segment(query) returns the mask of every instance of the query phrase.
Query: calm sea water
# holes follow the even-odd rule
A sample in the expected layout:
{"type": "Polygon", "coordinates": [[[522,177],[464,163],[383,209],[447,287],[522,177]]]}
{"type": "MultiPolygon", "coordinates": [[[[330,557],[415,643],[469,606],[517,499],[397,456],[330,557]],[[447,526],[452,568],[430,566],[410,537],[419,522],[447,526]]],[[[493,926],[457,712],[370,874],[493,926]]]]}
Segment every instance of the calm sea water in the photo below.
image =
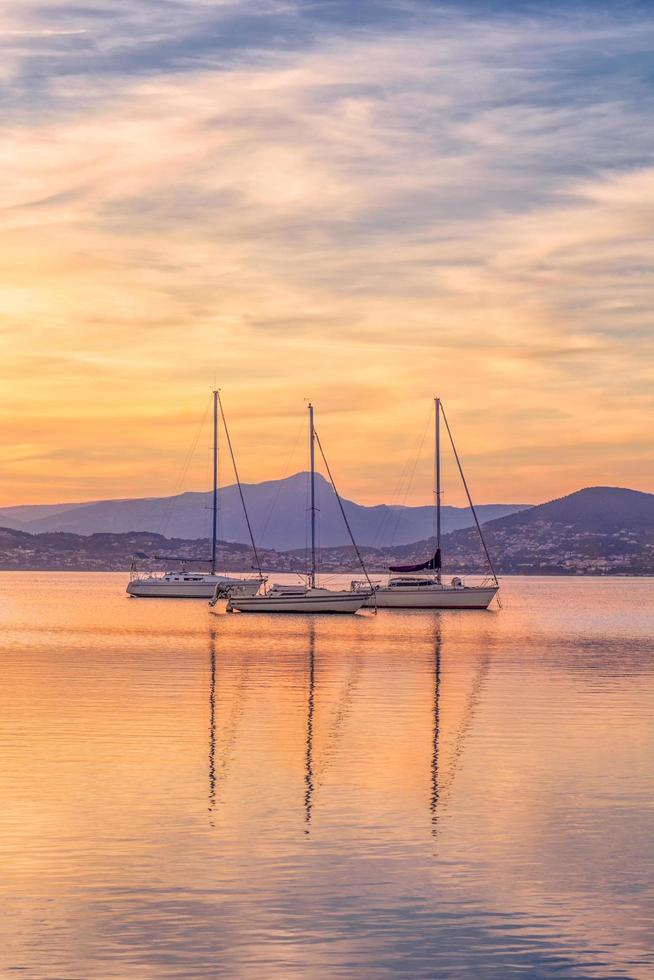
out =
{"type": "Polygon", "coordinates": [[[501,612],[380,612],[377,617],[254,617],[210,614],[205,602],[127,599],[122,575],[0,574],[0,896],[0,975],[39,978],[227,977],[231,978],[542,977],[654,977],[654,580],[506,579],[501,612]]]}

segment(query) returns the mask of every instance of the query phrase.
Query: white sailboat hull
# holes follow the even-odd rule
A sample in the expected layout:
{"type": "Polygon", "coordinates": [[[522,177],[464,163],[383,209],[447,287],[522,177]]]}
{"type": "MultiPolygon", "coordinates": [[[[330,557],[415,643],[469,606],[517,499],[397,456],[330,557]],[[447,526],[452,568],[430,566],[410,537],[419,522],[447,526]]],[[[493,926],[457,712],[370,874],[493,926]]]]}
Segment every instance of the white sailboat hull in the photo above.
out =
{"type": "Polygon", "coordinates": [[[375,594],[366,601],[366,606],[377,606],[377,608],[426,609],[487,609],[499,589],[495,586],[470,586],[454,588],[433,586],[418,588],[389,588],[381,587],[375,590],[375,594]]]}
{"type": "Polygon", "coordinates": [[[131,596],[138,597],[212,599],[217,585],[237,588],[241,594],[250,595],[255,595],[261,584],[258,579],[250,580],[208,575],[200,579],[189,580],[185,581],[183,577],[167,579],[162,577],[137,578],[130,581],[126,591],[131,596]]]}
{"type": "Polygon", "coordinates": [[[247,597],[233,596],[228,599],[227,610],[248,613],[355,613],[366,603],[368,595],[354,592],[340,592],[316,589],[302,595],[282,594],[273,594],[247,597]]]}

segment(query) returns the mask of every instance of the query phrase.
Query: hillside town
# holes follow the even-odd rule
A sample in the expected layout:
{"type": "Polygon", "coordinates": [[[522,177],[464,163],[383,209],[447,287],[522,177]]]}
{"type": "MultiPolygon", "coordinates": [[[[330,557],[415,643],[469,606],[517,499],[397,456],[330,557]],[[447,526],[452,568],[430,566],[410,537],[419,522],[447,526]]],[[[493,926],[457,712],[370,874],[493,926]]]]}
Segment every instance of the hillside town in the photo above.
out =
{"type": "MultiPolygon", "coordinates": [[[[654,575],[654,528],[615,528],[602,531],[585,529],[574,525],[539,520],[507,527],[503,521],[490,522],[483,531],[498,574],[617,575],[654,575]]],[[[58,532],[33,534],[0,527],[0,570],[127,571],[131,565],[164,567],[168,557],[196,562],[209,556],[210,540],[170,538],[146,532],[124,534],[100,533],[85,535],[58,532]]],[[[460,530],[445,536],[443,541],[444,573],[484,574],[488,568],[477,536],[472,530],[460,530]]],[[[368,572],[376,574],[385,573],[391,564],[414,564],[425,560],[434,550],[435,540],[429,539],[410,545],[389,549],[361,548],[360,552],[368,572]]],[[[261,565],[267,572],[304,573],[308,557],[303,549],[284,551],[265,549],[258,552],[261,565]]],[[[362,570],[352,545],[319,549],[319,568],[326,573],[351,572],[357,574],[362,570]]],[[[218,565],[226,571],[246,571],[256,567],[251,547],[244,544],[220,541],[218,545],[218,565]]]]}

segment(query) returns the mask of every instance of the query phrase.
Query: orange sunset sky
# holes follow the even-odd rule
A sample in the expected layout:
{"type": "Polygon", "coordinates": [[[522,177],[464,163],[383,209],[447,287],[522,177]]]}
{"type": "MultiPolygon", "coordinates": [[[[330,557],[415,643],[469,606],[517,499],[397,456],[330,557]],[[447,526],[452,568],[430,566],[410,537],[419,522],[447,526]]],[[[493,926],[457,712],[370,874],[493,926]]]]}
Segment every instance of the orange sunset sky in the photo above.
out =
{"type": "MultiPolygon", "coordinates": [[[[341,492],[364,503],[391,502],[402,471],[419,449],[434,394],[443,397],[478,502],[538,502],[588,485],[607,484],[654,490],[652,429],[654,403],[652,90],[643,55],[654,34],[654,15],[516,14],[509,4],[463,13],[426,5],[406,18],[339,14],[275,3],[54,3],[7,0],[0,15],[3,43],[0,261],[2,317],[0,505],[168,494],[207,486],[209,426],[198,432],[214,381],[221,386],[244,481],[278,478],[305,467],[304,399],[310,395],[341,492]],[[196,437],[199,444],[180,487],[179,474],[196,437]]],[[[407,502],[429,502],[432,487],[429,436],[407,502]]],[[[457,489],[445,501],[462,503],[457,489]]]]}

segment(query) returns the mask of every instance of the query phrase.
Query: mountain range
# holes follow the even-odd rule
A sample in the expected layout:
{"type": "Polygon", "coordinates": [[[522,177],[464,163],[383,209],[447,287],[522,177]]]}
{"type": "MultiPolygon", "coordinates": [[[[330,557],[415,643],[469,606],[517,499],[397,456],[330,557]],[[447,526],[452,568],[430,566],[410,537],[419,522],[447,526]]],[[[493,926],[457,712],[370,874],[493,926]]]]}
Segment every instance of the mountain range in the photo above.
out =
{"type": "MultiPolygon", "coordinates": [[[[599,574],[654,575],[654,495],[622,488],[594,487],[485,523],[483,532],[497,571],[501,574],[599,574]]],[[[0,569],[126,570],[134,554],[166,554],[204,560],[209,553],[208,538],[168,538],[149,532],[75,534],[61,531],[35,534],[0,526],[0,569]]],[[[444,574],[487,571],[476,530],[464,528],[450,532],[443,538],[444,574]]],[[[390,564],[420,562],[433,554],[435,543],[432,536],[412,544],[385,548],[361,545],[366,567],[372,572],[384,572],[390,564]]],[[[268,572],[299,571],[306,567],[304,544],[297,550],[260,549],[261,564],[268,572]]],[[[319,566],[324,572],[359,570],[352,546],[339,545],[319,549],[319,566]]],[[[246,544],[221,542],[219,546],[219,567],[229,570],[249,570],[252,566],[252,551],[246,544]]]]}
{"type": "MultiPolygon", "coordinates": [[[[95,501],[54,505],[25,505],[0,509],[0,525],[30,533],[67,532],[76,534],[150,532],[176,538],[197,539],[209,537],[211,529],[211,493],[187,492],[169,497],[95,501]]],[[[284,479],[242,486],[257,546],[278,550],[291,550],[305,547],[308,503],[308,474],[303,472],[284,479]]],[[[434,506],[364,505],[343,498],[344,509],[358,544],[366,546],[384,548],[425,539],[434,531],[434,506]]],[[[318,473],[316,482],[319,517],[319,544],[329,547],[349,544],[349,539],[332,486],[318,473]]],[[[237,485],[220,489],[218,536],[224,541],[246,543],[249,539],[237,485]]],[[[473,525],[470,509],[443,506],[443,528],[445,533],[473,525]]],[[[489,504],[477,507],[480,518],[483,522],[523,510],[528,504],[489,504]]]]}
{"type": "MultiPolygon", "coordinates": [[[[601,574],[654,574],[654,494],[616,487],[590,487],[540,505],[488,522],[483,529],[484,537],[498,572],[518,574],[523,573],[569,574],[574,573],[601,574]]],[[[483,569],[485,564],[477,532],[468,528],[449,533],[444,542],[444,568],[458,571],[475,571],[483,569]]],[[[434,539],[392,549],[389,555],[393,560],[412,561],[433,551],[434,539]]]]}

